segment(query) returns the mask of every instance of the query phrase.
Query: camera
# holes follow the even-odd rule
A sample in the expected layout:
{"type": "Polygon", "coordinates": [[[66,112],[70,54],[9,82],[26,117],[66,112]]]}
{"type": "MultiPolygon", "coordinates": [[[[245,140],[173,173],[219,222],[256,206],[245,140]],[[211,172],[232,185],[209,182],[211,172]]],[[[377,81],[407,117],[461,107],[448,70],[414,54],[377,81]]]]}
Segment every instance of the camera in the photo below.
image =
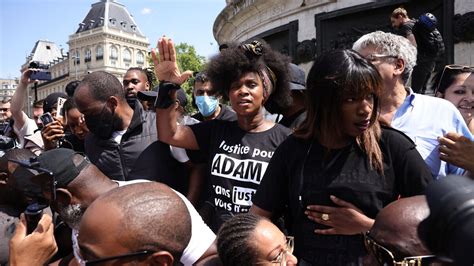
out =
{"type": "Polygon", "coordinates": [[[27,224],[27,234],[31,234],[36,228],[43,214],[43,209],[44,209],[48,206],[37,203],[33,203],[29,205],[28,205],[24,213],[27,224]]]}
{"type": "Polygon", "coordinates": [[[54,122],[54,120],[51,114],[52,113],[47,112],[40,116],[40,120],[42,121],[43,126],[45,126],[53,122],[54,122]]]}
{"type": "Polygon", "coordinates": [[[426,197],[428,205],[430,209],[430,215],[418,225],[418,233],[420,238],[433,253],[438,256],[444,256],[454,260],[455,265],[473,265],[474,261],[474,254],[472,251],[472,243],[474,243],[474,181],[466,177],[450,175],[430,184],[426,190],[426,197]]]}
{"type": "Polygon", "coordinates": [[[31,61],[29,65],[29,68],[36,69],[31,73],[30,78],[32,80],[51,80],[51,72],[49,71],[49,67],[47,64],[43,64],[39,62],[35,61],[31,61]]]}

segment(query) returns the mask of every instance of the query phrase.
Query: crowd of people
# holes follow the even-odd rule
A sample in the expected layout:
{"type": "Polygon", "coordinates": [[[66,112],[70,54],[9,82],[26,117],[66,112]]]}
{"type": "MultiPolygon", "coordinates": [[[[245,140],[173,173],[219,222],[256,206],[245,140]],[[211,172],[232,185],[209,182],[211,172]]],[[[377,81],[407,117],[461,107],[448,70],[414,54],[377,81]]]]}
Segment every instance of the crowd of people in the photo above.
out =
{"type": "Polygon", "coordinates": [[[22,111],[31,74],[37,69],[25,69],[11,101],[0,102],[2,124],[0,168],[0,265],[94,265],[256,265],[428,265],[433,262],[449,265],[472,265],[474,258],[469,249],[474,237],[470,225],[474,224],[474,74],[471,66],[447,65],[435,76],[434,96],[419,94],[409,84],[417,84],[416,69],[423,68],[423,49],[415,21],[409,19],[405,10],[398,8],[391,15],[392,26],[402,30],[400,35],[378,31],[362,35],[350,49],[329,51],[318,55],[307,75],[285,55],[274,50],[262,40],[226,44],[199,74],[178,70],[174,41],[163,35],[151,53],[155,72],[135,67],[128,70],[121,81],[106,71],[97,71],[67,85],[64,93],[52,93],[35,106],[32,119],[22,111]],[[199,112],[187,114],[188,97],[180,85],[192,78],[192,104],[199,112]],[[265,113],[277,114],[277,121],[267,120],[265,113]],[[158,86],[153,86],[153,74],[159,82],[158,86]]]}

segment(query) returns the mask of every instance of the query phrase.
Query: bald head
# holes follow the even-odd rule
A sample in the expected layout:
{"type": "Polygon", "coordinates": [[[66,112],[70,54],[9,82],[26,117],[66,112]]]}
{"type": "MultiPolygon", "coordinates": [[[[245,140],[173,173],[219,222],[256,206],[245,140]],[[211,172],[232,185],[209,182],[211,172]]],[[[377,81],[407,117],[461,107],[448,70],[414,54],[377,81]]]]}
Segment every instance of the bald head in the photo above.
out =
{"type": "Polygon", "coordinates": [[[103,195],[91,204],[85,213],[81,222],[79,239],[80,247],[96,254],[101,254],[100,257],[114,255],[117,250],[124,252],[130,252],[146,250],[158,251],[162,250],[170,252],[176,261],[178,261],[189,242],[191,234],[191,219],[185,204],[177,194],[165,185],[154,182],[145,182],[125,186],[117,188],[103,195]]]}
{"type": "Polygon", "coordinates": [[[419,238],[417,232],[417,225],[429,215],[429,210],[425,196],[413,196],[415,197],[403,198],[390,204],[380,211],[376,217],[374,225],[369,234],[381,245],[393,252],[396,258],[401,258],[411,256],[417,256],[431,254],[423,244],[419,238]]]}

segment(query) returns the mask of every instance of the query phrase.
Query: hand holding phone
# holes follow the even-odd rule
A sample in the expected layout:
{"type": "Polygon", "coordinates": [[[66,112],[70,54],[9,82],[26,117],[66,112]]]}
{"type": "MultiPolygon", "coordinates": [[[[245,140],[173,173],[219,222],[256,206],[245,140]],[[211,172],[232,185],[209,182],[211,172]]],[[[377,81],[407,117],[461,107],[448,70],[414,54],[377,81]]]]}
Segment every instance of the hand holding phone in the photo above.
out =
{"type": "Polygon", "coordinates": [[[41,205],[37,203],[33,203],[33,204],[28,205],[24,213],[25,215],[26,220],[27,224],[27,234],[31,234],[36,228],[43,214],[43,210],[46,206],[45,205],[41,205]]]}
{"type": "Polygon", "coordinates": [[[40,120],[42,121],[43,126],[46,126],[51,123],[54,122],[53,116],[52,116],[50,112],[47,112],[40,116],[40,120]]]}
{"type": "Polygon", "coordinates": [[[43,230],[36,230],[33,234],[27,235],[26,230],[26,214],[21,214],[20,221],[17,225],[9,244],[10,249],[9,252],[9,261],[10,265],[45,265],[51,259],[58,249],[54,236],[54,225],[51,216],[44,214],[39,222],[39,226],[43,230]]]}

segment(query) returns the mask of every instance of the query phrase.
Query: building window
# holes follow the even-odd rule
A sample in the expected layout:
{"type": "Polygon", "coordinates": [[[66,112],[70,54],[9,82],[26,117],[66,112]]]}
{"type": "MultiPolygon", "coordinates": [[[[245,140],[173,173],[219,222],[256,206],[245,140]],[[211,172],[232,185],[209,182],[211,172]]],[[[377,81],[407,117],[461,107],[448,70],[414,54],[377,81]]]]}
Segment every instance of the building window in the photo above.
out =
{"type": "Polygon", "coordinates": [[[143,52],[139,51],[137,54],[136,59],[136,63],[142,65],[144,64],[144,56],[143,52]]]}
{"type": "Polygon", "coordinates": [[[126,48],[123,53],[123,61],[126,62],[131,62],[131,53],[129,49],[127,48],[126,48]]]}
{"type": "Polygon", "coordinates": [[[96,50],[96,60],[102,60],[103,58],[103,47],[100,45],[99,45],[96,50]]]}
{"type": "Polygon", "coordinates": [[[90,62],[91,60],[91,50],[88,48],[87,47],[85,54],[85,62],[90,62]]]}
{"type": "Polygon", "coordinates": [[[116,47],[115,46],[111,46],[110,51],[110,59],[114,59],[114,60],[118,59],[118,51],[116,47]]]}
{"type": "Polygon", "coordinates": [[[80,53],[78,50],[75,52],[75,56],[73,58],[75,59],[75,63],[76,65],[80,64],[80,53]]]}

